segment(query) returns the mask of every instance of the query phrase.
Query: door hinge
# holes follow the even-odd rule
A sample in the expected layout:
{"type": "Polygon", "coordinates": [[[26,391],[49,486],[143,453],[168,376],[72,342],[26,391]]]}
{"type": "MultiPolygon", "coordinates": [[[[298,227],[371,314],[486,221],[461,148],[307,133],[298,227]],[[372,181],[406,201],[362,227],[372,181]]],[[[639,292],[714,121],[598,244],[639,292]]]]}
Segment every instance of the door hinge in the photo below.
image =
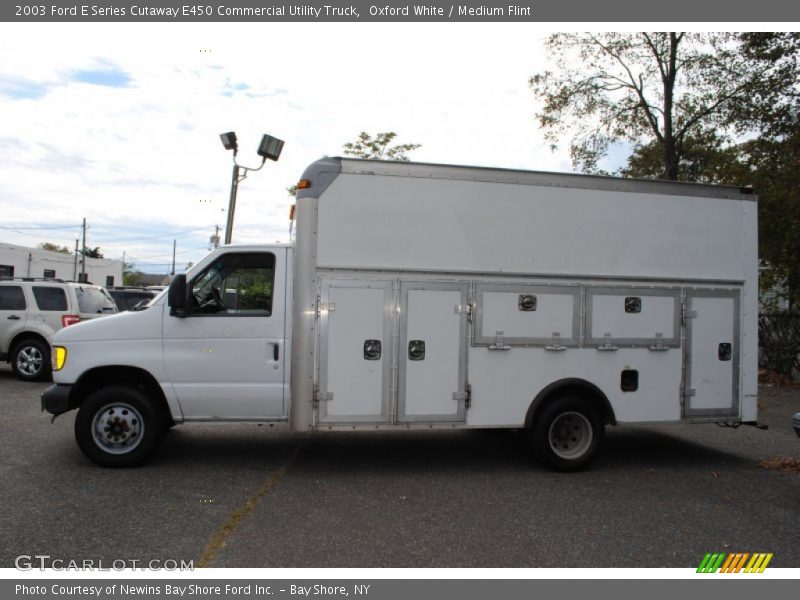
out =
{"type": "Polygon", "coordinates": [[[466,314],[468,321],[472,322],[473,308],[473,304],[468,303],[466,304],[461,304],[455,305],[454,309],[455,313],[460,314],[466,314]]]}
{"type": "Polygon", "coordinates": [[[682,312],[682,320],[685,325],[686,320],[689,319],[693,318],[697,318],[697,311],[695,310],[690,310],[686,308],[684,308],[682,312]]]}
{"type": "Polygon", "coordinates": [[[471,403],[471,386],[467,383],[463,392],[455,392],[451,395],[454,401],[463,401],[465,408],[469,408],[471,403]]]}
{"type": "Polygon", "coordinates": [[[313,400],[313,406],[318,407],[320,401],[330,402],[333,398],[333,393],[329,392],[324,393],[320,392],[319,387],[314,385],[313,400]]]}
{"type": "Polygon", "coordinates": [[[322,302],[318,296],[316,306],[316,315],[319,319],[322,311],[333,312],[335,311],[335,302],[322,302]]]}
{"type": "Polygon", "coordinates": [[[691,397],[696,395],[696,389],[692,389],[690,388],[688,389],[683,389],[682,393],[684,398],[686,398],[691,397]]]}

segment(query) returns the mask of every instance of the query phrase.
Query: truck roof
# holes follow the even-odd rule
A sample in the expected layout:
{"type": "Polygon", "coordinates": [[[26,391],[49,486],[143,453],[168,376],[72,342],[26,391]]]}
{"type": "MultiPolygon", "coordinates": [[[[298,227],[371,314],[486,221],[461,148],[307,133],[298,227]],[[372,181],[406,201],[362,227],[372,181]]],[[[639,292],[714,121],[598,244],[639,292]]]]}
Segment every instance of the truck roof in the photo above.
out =
{"type": "Polygon", "coordinates": [[[318,196],[341,174],[356,174],[488,182],[505,184],[526,185],[668,195],[718,198],[756,201],[753,189],[728,186],[659,180],[634,179],[609,176],[564,173],[428,163],[360,159],[337,157],[325,157],[316,161],[307,167],[301,178],[311,183],[310,188],[298,190],[298,197],[309,196],[318,196]]]}

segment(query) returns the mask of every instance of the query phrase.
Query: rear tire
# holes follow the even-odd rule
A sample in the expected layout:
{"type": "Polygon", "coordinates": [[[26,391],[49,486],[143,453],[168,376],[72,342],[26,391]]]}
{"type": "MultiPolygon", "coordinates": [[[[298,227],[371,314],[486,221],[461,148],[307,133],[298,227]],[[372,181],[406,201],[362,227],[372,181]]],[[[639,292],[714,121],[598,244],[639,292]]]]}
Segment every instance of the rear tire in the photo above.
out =
{"type": "Polygon", "coordinates": [[[32,382],[37,381],[43,381],[49,378],[51,373],[50,354],[50,348],[48,344],[37,338],[29,338],[21,341],[14,348],[11,355],[11,360],[12,370],[19,379],[32,382]]]}
{"type": "Polygon", "coordinates": [[[123,386],[111,386],[94,391],[82,404],[75,421],[75,434],[77,443],[83,452],[90,460],[103,467],[130,467],[138,465],[152,454],[164,432],[166,419],[159,407],[146,393],[139,389],[123,386]]]}
{"type": "Polygon", "coordinates": [[[579,397],[565,396],[557,399],[544,408],[537,416],[531,432],[534,452],[537,458],[553,469],[561,471],[576,471],[586,468],[594,459],[601,444],[604,434],[604,424],[599,412],[588,402],[579,397]]]}

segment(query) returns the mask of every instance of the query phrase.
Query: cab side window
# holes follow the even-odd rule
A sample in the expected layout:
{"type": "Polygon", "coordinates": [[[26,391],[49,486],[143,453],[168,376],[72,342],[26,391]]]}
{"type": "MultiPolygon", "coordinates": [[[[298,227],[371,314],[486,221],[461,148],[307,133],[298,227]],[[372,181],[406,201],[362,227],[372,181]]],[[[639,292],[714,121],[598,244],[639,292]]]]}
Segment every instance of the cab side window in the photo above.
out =
{"type": "Polygon", "coordinates": [[[26,306],[23,290],[20,286],[7,285],[9,286],[0,286],[0,310],[25,310],[26,306]]]}
{"type": "Polygon", "coordinates": [[[272,311],[273,291],[275,268],[275,255],[271,253],[230,253],[221,256],[189,284],[192,290],[192,306],[189,313],[195,315],[236,316],[254,316],[269,317],[272,311]]]}

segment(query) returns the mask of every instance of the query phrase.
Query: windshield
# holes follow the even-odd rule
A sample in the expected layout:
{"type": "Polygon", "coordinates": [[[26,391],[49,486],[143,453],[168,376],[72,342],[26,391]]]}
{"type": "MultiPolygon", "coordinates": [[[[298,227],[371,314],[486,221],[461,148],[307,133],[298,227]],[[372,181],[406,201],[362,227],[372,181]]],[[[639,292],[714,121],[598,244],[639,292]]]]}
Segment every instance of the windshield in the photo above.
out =
{"type": "Polygon", "coordinates": [[[105,289],[86,286],[79,286],[75,288],[80,313],[103,314],[118,313],[115,302],[108,294],[105,289]]]}

